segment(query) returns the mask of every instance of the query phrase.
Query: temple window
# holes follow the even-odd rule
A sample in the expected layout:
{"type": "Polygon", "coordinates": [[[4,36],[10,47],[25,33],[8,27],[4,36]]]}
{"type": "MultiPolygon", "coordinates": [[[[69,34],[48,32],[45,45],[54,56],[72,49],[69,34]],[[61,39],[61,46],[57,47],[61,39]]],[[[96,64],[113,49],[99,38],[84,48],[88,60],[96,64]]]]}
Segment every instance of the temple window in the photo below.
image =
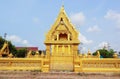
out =
{"type": "Polygon", "coordinates": [[[68,37],[66,33],[62,34],[61,32],[59,35],[59,40],[67,40],[67,36],[68,37]]]}
{"type": "Polygon", "coordinates": [[[60,21],[63,21],[63,18],[61,18],[60,21]]]}
{"type": "Polygon", "coordinates": [[[63,25],[64,24],[63,19],[62,17],[60,20],[61,25],[62,24],[63,25]]]}

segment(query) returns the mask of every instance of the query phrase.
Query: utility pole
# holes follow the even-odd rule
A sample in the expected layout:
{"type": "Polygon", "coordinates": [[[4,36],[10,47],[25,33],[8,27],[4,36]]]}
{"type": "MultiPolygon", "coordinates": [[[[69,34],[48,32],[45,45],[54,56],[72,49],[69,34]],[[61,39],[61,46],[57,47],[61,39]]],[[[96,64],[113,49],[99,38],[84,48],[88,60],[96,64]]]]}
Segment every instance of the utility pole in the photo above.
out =
{"type": "Polygon", "coordinates": [[[4,39],[6,40],[7,33],[4,33],[4,39]]]}

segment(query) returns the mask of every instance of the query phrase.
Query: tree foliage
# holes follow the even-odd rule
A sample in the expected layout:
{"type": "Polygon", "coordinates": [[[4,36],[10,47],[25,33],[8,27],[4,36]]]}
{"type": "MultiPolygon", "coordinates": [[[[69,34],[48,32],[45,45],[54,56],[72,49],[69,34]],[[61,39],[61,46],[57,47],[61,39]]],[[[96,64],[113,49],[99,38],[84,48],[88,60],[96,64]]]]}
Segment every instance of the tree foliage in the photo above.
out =
{"type": "Polygon", "coordinates": [[[104,49],[98,49],[97,51],[93,53],[93,55],[96,55],[98,50],[100,52],[101,57],[106,58],[113,58],[113,55],[115,51],[113,49],[107,50],[103,48],[104,49]]]}
{"type": "Polygon", "coordinates": [[[5,38],[0,37],[0,50],[3,46],[5,41],[6,42],[7,41],[8,43],[8,45],[10,53],[12,53],[14,57],[25,57],[27,53],[27,49],[24,48],[24,49],[17,50],[16,48],[11,42],[4,39],[5,38]]]}
{"type": "Polygon", "coordinates": [[[25,48],[17,50],[16,57],[22,58],[26,57],[27,51],[27,50],[28,49],[25,48]]]}
{"type": "Polygon", "coordinates": [[[0,39],[0,50],[2,48],[5,41],[5,38],[4,40],[1,36],[0,39]]]}
{"type": "Polygon", "coordinates": [[[12,53],[14,56],[17,52],[17,51],[15,47],[11,42],[4,39],[5,38],[0,37],[0,50],[3,46],[5,41],[9,42],[8,43],[8,45],[10,53],[12,53]]]}

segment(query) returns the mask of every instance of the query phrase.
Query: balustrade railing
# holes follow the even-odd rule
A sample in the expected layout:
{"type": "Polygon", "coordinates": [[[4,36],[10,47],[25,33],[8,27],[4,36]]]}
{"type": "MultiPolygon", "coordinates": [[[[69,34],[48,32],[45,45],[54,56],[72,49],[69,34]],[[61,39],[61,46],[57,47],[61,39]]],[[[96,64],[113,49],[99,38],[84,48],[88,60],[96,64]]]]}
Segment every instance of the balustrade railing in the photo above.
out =
{"type": "Polygon", "coordinates": [[[77,72],[89,72],[87,71],[92,72],[105,72],[109,71],[114,72],[120,72],[120,59],[108,58],[101,59],[99,58],[81,58],[74,61],[74,70],[77,72]]]}

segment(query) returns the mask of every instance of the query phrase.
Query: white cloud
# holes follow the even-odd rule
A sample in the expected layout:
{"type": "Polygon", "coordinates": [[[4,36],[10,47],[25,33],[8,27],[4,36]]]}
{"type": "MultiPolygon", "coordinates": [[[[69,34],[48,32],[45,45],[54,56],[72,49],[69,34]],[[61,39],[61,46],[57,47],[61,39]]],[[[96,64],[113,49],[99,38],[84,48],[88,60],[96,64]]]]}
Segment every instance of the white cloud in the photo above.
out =
{"type": "Polygon", "coordinates": [[[95,51],[99,49],[105,48],[108,49],[109,47],[109,43],[104,41],[100,43],[92,49],[94,49],[94,51],[95,51]]]}
{"type": "Polygon", "coordinates": [[[8,40],[9,40],[16,43],[19,42],[23,41],[22,40],[21,38],[15,35],[14,35],[9,36],[8,34],[7,39],[8,40]]]}
{"type": "Polygon", "coordinates": [[[38,24],[40,24],[40,19],[37,17],[33,17],[33,23],[38,24]]]}
{"type": "Polygon", "coordinates": [[[109,20],[111,20],[116,23],[117,26],[120,30],[120,13],[116,12],[112,10],[109,10],[105,16],[103,17],[109,20]]]}
{"type": "Polygon", "coordinates": [[[102,41],[104,42],[101,42],[98,46],[98,48],[104,48],[109,49],[109,47],[110,47],[108,42],[102,41]]]}
{"type": "Polygon", "coordinates": [[[89,27],[87,30],[87,32],[98,32],[102,30],[97,26],[99,25],[94,25],[93,27],[89,27]]]}
{"type": "Polygon", "coordinates": [[[97,46],[100,48],[108,47],[108,43],[106,42],[102,42],[97,46]]]}
{"type": "Polygon", "coordinates": [[[87,47],[82,47],[81,52],[82,54],[87,52],[88,51],[87,47]]]}
{"type": "Polygon", "coordinates": [[[14,35],[9,35],[7,36],[7,40],[8,40],[17,45],[28,46],[33,46],[26,40],[24,40],[18,36],[14,35]]]}
{"type": "Polygon", "coordinates": [[[70,18],[73,24],[75,24],[77,27],[83,25],[85,21],[85,15],[81,12],[77,13],[75,13],[70,15],[70,18]]]}
{"type": "Polygon", "coordinates": [[[23,39],[22,44],[27,45],[29,44],[27,40],[24,40],[23,39]]]}
{"type": "Polygon", "coordinates": [[[88,40],[84,35],[80,34],[79,35],[79,40],[84,44],[90,44],[94,42],[92,40],[88,40]]]}

